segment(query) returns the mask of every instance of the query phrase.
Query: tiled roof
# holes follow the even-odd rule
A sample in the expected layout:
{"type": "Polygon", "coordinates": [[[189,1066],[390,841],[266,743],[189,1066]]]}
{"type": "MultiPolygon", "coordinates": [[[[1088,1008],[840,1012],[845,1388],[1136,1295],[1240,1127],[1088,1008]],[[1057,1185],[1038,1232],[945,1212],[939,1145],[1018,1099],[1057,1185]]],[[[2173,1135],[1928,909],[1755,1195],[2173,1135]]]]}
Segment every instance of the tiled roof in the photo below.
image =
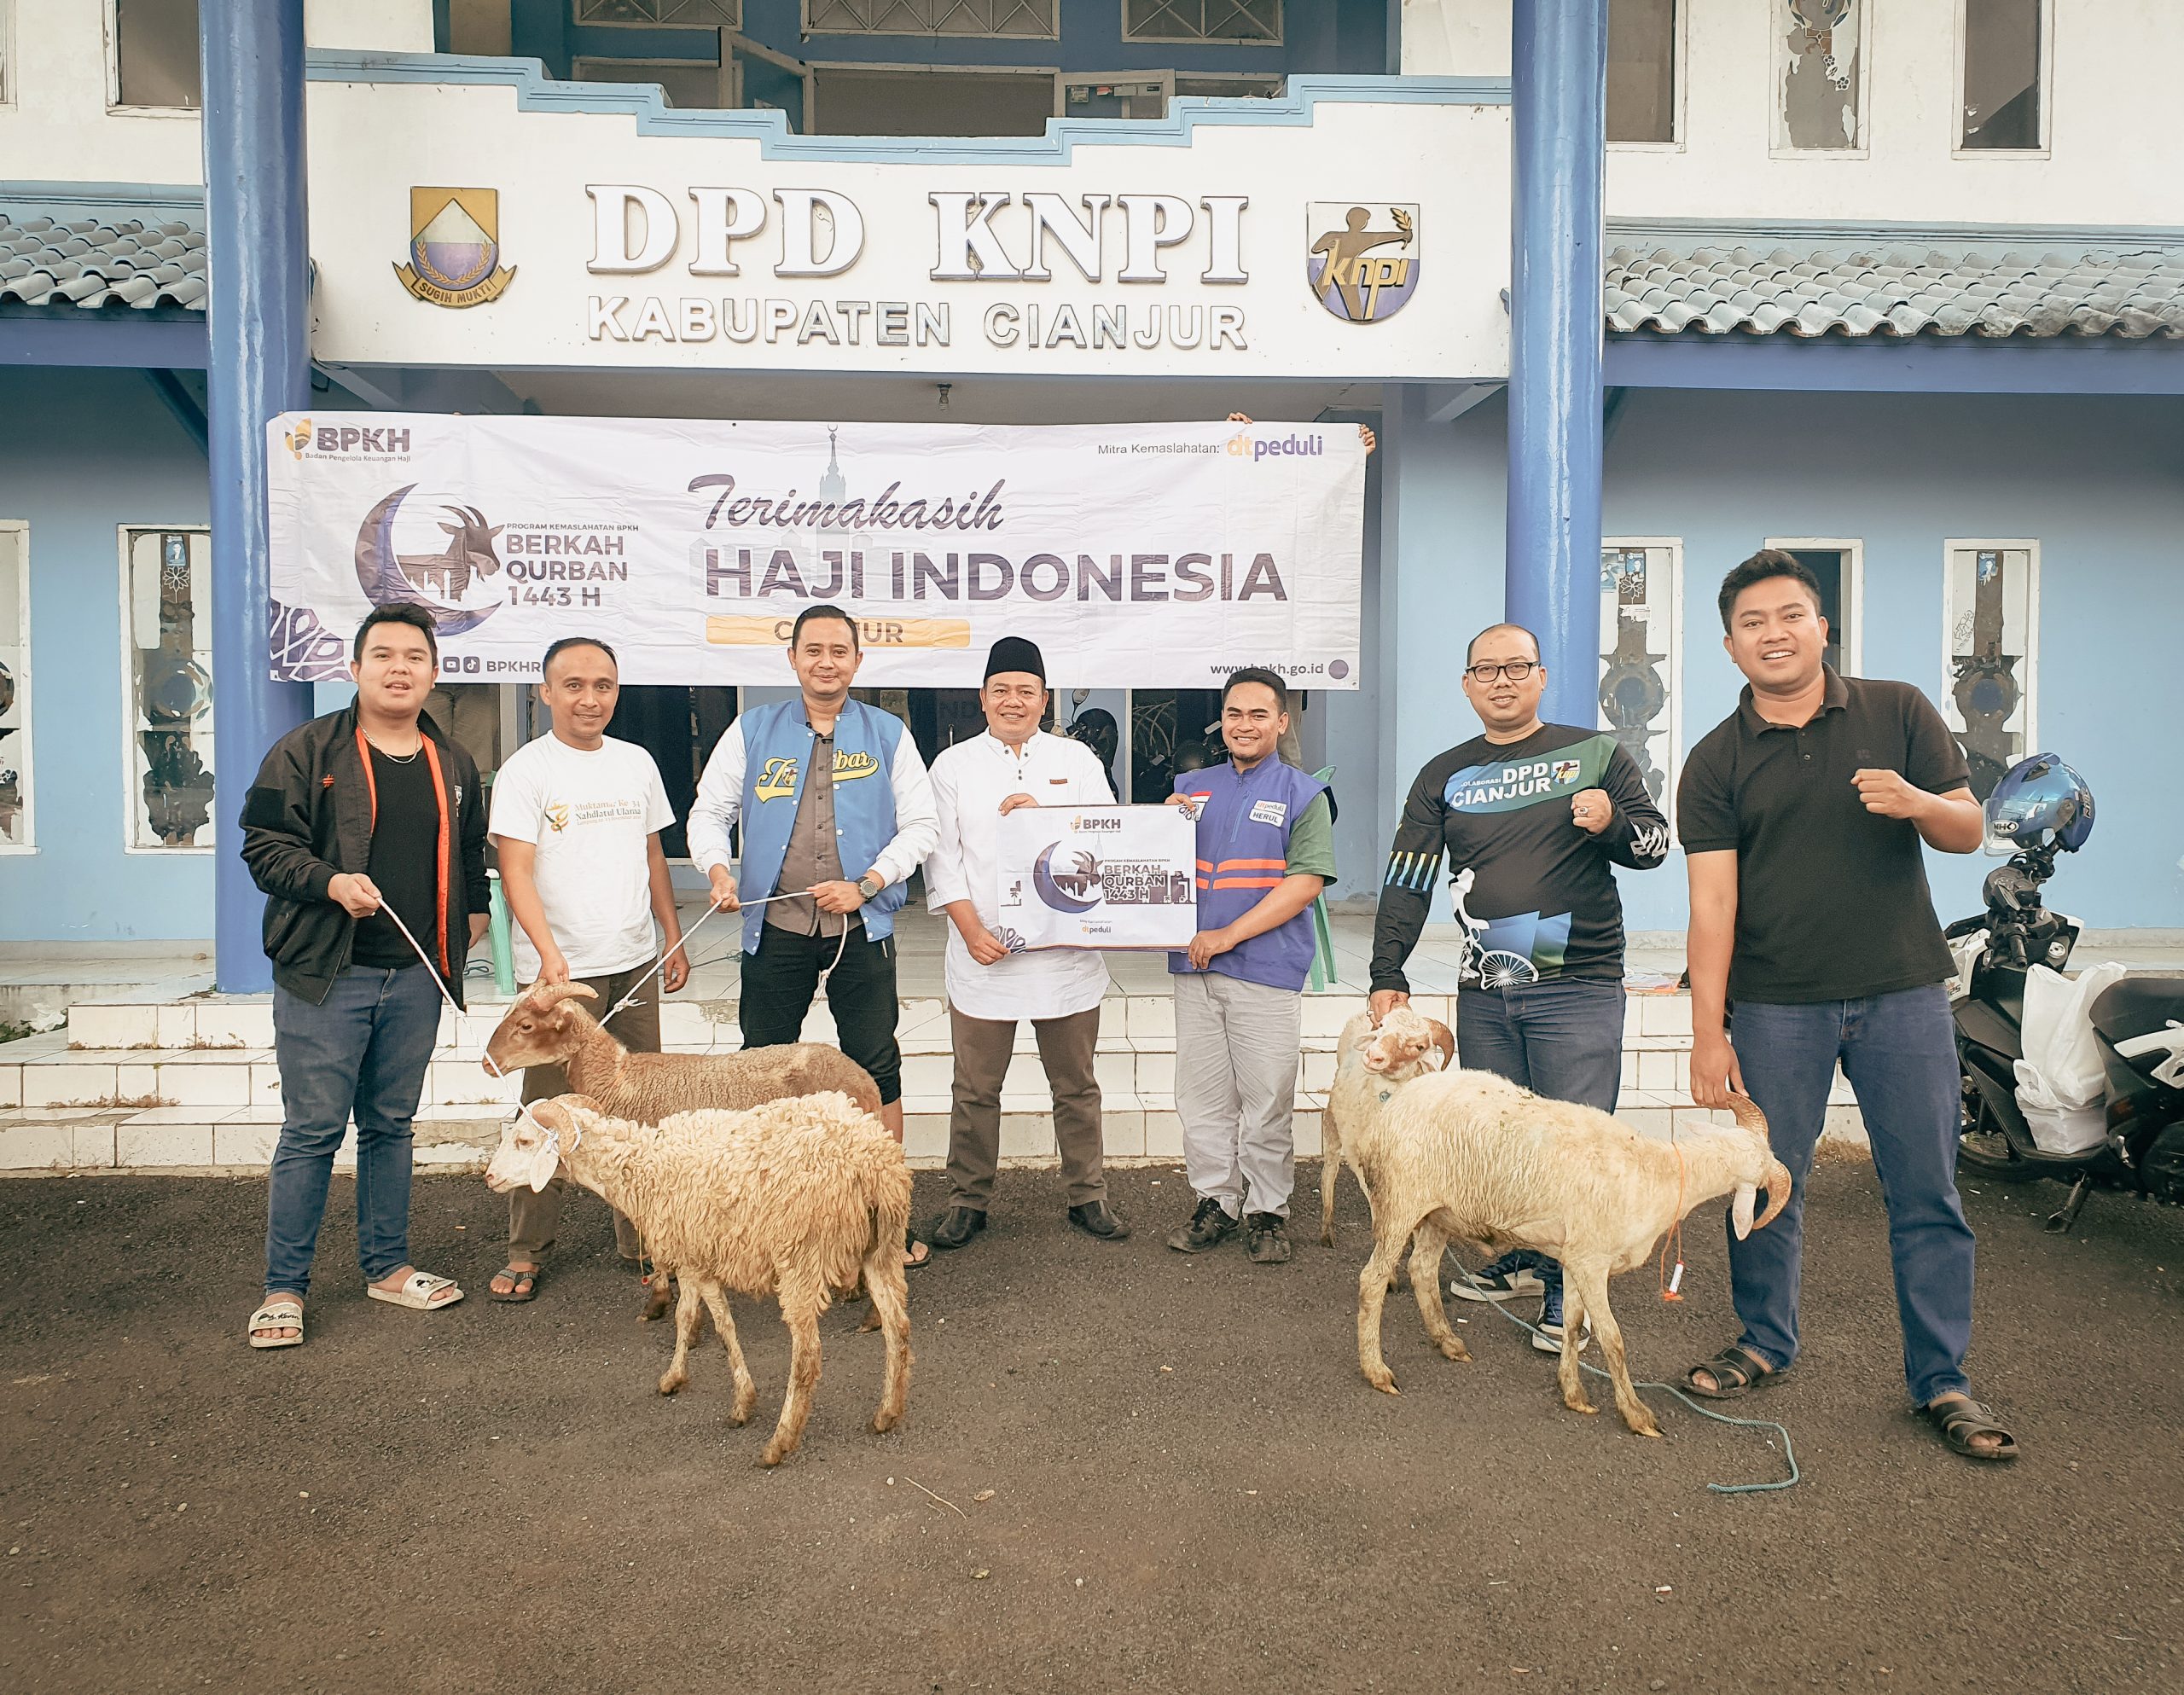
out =
{"type": "Polygon", "coordinates": [[[1904,246],[1849,248],[1620,246],[1610,254],[1606,265],[1606,311],[1610,331],[1896,338],[1917,336],[2184,338],[2184,247],[2035,253],[1998,249],[1949,253],[1904,246]]]}
{"type": "Polygon", "coordinates": [[[206,295],[206,237],[203,229],[182,221],[148,222],[132,218],[83,218],[64,221],[44,216],[20,218],[0,211],[0,304],[115,310],[164,307],[203,311],[206,295]]]}

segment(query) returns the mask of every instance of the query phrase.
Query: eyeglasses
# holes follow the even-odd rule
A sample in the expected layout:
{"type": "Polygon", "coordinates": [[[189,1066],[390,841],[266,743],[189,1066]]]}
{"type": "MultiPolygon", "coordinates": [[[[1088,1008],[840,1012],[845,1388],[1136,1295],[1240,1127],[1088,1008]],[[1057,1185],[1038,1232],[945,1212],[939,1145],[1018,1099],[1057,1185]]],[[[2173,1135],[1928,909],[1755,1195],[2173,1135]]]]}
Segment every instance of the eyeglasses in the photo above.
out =
{"type": "Polygon", "coordinates": [[[1464,674],[1478,683],[1487,684],[1503,676],[1512,682],[1524,682],[1535,670],[1542,668],[1542,662],[1535,660],[1519,660],[1502,663],[1482,663],[1467,667],[1464,674]]]}

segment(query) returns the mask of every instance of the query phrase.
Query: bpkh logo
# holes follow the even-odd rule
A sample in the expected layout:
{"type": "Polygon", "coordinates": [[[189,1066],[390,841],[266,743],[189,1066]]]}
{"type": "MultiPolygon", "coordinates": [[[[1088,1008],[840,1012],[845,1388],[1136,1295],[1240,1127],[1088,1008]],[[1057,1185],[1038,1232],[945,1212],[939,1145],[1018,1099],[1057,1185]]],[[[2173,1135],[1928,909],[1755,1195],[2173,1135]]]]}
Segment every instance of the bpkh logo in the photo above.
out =
{"type": "Polygon", "coordinates": [[[297,461],[308,455],[361,457],[401,457],[410,452],[410,432],[407,427],[371,427],[357,425],[316,425],[311,418],[298,419],[281,438],[297,461]]]}
{"type": "Polygon", "coordinates": [[[1321,456],[1325,450],[1325,437],[1318,432],[1303,435],[1293,433],[1282,438],[1260,438],[1242,432],[1225,443],[1225,451],[1231,456],[1246,459],[1254,463],[1271,456],[1321,456]]]}
{"type": "Polygon", "coordinates": [[[1419,283],[1417,204],[1313,202],[1308,210],[1306,279],[1316,298],[1333,315],[1353,324],[1385,322],[1408,304],[1419,283]]]}

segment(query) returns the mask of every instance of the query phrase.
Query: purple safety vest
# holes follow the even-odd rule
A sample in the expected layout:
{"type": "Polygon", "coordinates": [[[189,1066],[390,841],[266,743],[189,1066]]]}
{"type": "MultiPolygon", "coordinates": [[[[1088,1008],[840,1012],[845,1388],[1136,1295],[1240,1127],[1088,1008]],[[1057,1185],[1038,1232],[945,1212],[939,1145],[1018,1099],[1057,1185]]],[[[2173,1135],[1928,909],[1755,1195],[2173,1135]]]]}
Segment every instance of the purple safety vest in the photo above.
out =
{"type": "MultiPolygon", "coordinates": [[[[1257,905],[1287,874],[1288,842],[1296,820],[1327,785],[1274,757],[1240,775],[1232,761],[1176,776],[1174,792],[1188,794],[1201,803],[1196,829],[1197,920],[1199,930],[1217,929],[1235,920],[1257,905]]],[[[1210,971],[1299,993],[1309,977],[1316,942],[1309,906],[1279,927],[1248,939],[1211,961],[1210,971]]],[[[1170,973],[1192,972],[1187,953],[1170,954],[1170,973]]]]}

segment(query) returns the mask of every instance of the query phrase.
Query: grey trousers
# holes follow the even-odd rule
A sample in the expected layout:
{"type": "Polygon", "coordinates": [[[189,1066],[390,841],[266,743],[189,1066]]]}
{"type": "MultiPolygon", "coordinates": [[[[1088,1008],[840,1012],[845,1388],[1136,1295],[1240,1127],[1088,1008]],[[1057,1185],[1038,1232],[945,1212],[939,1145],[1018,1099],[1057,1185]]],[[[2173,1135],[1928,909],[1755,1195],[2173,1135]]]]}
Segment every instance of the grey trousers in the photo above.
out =
{"type": "MultiPolygon", "coordinates": [[[[509,1260],[528,1263],[543,1263],[545,1254],[554,1245],[568,1181],[559,1170],[544,1190],[535,1192],[522,1186],[509,1195],[509,1260]]],[[[659,983],[655,977],[607,1028],[631,1052],[656,1053],[661,1049],[659,983]]],[[[652,963],[622,972],[577,979],[593,990],[598,998],[585,1007],[595,1017],[603,1017],[653,968],[652,963]]],[[[526,1067],[520,1099],[528,1103],[569,1092],[563,1067],[554,1065],[526,1067]]],[[[618,1211],[613,1213],[618,1251],[624,1259],[636,1260],[640,1253],[638,1234],[631,1222],[618,1211]]]]}
{"type": "Polygon", "coordinates": [[[1216,1199],[1233,1217],[1246,1211],[1287,1216],[1294,1173],[1294,1094],[1300,1058],[1302,999],[1300,994],[1214,972],[1179,972],[1173,977],[1176,1031],[1176,1104],[1181,1123],[1188,1177],[1197,1196],[1216,1199]]]}
{"type": "MultiPolygon", "coordinates": [[[[1010,1061],[1017,1021],[974,1019],[950,1007],[954,1070],[949,1162],[951,1205],[984,1212],[989,1205],[1000,1155],[1001,1091],[1010,1061]]],[[[1105,1199],[1101,1095],[1094,1069],[1101,1010],[1096,1005],[1079,1013],[1032,1021],[1035,1037],[1054,1101],[1054,1118],[1069,1206],[1105,1199]]]]}

